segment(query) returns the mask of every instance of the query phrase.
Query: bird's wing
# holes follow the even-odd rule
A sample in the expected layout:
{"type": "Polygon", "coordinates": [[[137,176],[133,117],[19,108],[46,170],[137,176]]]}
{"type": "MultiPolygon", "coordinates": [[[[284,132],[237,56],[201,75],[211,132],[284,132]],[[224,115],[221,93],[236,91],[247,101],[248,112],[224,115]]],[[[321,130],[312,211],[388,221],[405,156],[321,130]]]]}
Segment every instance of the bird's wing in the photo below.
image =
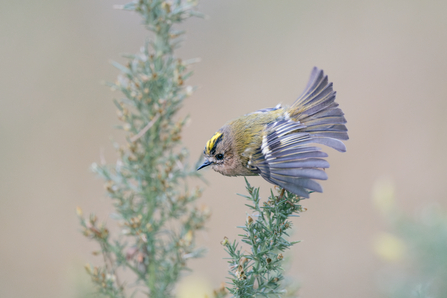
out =
{"type": "Polygon", "coordinates": [[[322,192],[321,186],[312,179],[327,180],[327,175],[322,169],[329,167],[329,163],[323,158],[329,156],[319,148],[311,145],[317,143],[326,145],[340,151],[345,151],[345,145],[340,141],[336,139],[314,136],[304,131],[307,128],[301,124],[291,120],[281,120],[268,125],[266,127],[261,147],[257,153],[253,155],[250,164],[265,179],[271,183],[278,185],[302,197],[309,198],[308,190],[322,192]]]}
{"type": "Polygon", "coordinates": [[[324,159],[328,155],[311,144],[322,144],[342,152],[346,151],[346,147],[340,140],[348,139],[347,130],[345,125],[346,121],[341,110],[335,102],[335,93],[332,89],[332,83],[328,83],[327,76],[315,67],[308,84],[303,94],[291,107],[285,114],[285,118],[269,124],[265,127],[262,139],[262,144],[257,153],[252,156],[249,165],[266,180],[302,197],[309,198],[309,190],[322,192],[321,185],[312,179],[326,180],[327,176],[323,169],[328,168],[330,164],[324,159]]]}

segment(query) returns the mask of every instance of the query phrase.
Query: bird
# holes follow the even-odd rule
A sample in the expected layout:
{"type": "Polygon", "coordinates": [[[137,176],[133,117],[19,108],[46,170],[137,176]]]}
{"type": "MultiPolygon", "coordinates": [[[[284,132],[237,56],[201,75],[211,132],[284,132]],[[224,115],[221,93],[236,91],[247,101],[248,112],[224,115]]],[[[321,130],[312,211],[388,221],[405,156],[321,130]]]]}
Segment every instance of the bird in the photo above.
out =
{"type": "Polygon", "coordinates": [[[283,106],[279,104],[272,108],[261,109],[225,123],[207,142],[204,151],[204,160],[197,170],[210,166],[213,170],[226,176],[260,176],[270,183],[278,186],[302,198],[309,198],[309,194],[313,192],[324,192],[321,186],[316,180],[326,180],[328,176],[324,170],[330,166],[325,158],[329,156],[317,145],[324,145],[343,153],[347,150],[344,141],[349,139],[344,113],[335,101],[336,93],[333,89],[333,84],[320,68],[314,67],[304,90],[291,106],[283,106]]]}

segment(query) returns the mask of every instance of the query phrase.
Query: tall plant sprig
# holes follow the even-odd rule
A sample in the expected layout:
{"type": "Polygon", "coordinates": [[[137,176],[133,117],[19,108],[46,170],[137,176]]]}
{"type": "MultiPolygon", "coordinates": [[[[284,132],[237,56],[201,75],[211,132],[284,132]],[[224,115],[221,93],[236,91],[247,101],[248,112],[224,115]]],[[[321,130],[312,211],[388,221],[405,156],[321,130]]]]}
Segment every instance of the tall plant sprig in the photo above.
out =
{"type": "Polygon", "coordinates": [[[237,227],[243,230],[245,234],[240,234],[241,239],[249,248],[245,249],[235,240],[231,243],[226,236],[222,242],[229,256],[230,272],[229,292],[235,297],[241,298],[256,297],[285,297],[292,293],[287,293],[283,272],[284,259],[283,252],[300,241],[290,242],[284,237],[289,236],[287,232],[291,227],[290,217],[296,217],[303,208],[299,203],[301,199],[292,193],[283,190],[280,195],[274,195],[272,191],[269,199],[261,205],[259,194],[259,188],[252,187],[246,179],[248,195],[241,195],[251,202],[245,205],[250,208],[252,213],[247,216],[246,225],[237,227]]]}
{"type": "Polygon", "coordinates": [[[98,243],[104,264],[95,268],[88,264],[85,268],[101,293],[109,297],[128,297],[140,292],[152,298],[173,297],[173,290],[181,272],[187,269],[186,260],[201,256],[202,250],[195,247],[195,232],[202,228],[210,213],[205,209],[196,208],[193,203],[201,194],[200,189],[189,190],[185,178],[199,176],[194,167],[190,168],[186,162],[189,153],[180,144],[182,129],[187,119],[176,120],[175,116],[185,98],[193,91],[193,87],[185,87],[184,82],[192,74],[188,69],[188,63],[174,56],[174,49],[180,45],[181,32],[172,27],[190,17],[201,15],[194,9],[198,1],[182,1],[138,0],[122,6],[122,9],[136,12],[142,16],[145,27],[151,32],[150,39],[136,55],[127,55],[127,65],[113,64],[122,72],[116,83],[110,84],[112,89],[121,91],[124,97],[115,101],[119,119],[124,123],[118,127],[125,132],[126,145],[114,144],[120,156],[114,165],[93,164],[92,169],[106,181],[105,187],[115,209],[113,216],[119,226],[117,235],[111,235],[105,223],[99,223],[97,217],[93,214],[86,218],[78,211],[84,235],[98,243]],[[133,272],[134,279],[123,281],[121,273],[124,269],[133,272]]]}

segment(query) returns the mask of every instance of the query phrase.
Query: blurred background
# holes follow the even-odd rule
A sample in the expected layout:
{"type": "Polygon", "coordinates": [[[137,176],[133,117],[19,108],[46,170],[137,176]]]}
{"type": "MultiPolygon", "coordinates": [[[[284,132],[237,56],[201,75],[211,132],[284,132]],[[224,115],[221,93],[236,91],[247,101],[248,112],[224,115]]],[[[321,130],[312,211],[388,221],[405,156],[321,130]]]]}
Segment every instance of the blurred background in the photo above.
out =
{"type": "MultiPolygon", "coordinates": [[[[314,195],[302,204],[308,209],[295,223],[295,238],[303,241],[291,250],[293,261],[289,274],[302,283],[301,296],[306,297],[380,297],[376,280],[385,263],[374,253],[375,236],[388,228],[372,201],[373,184],[384,175],[394,182],[397,204],[409,213],[434,203],[446,208],[447,185],[446,180],[447,111],[447,33],[447,1],[386,0],[368,1],[270,1],[202,0],[199,8],[209,18],[191,20],[184,24],[188,36],[178,55],[184,59],[200,57],[202,61],[194,66],[195,76],[187,83],[200,87],[194,95],[186,100],[182,115],[191,115],[192,122],[184,131],[183,139],[194,161],[199,157],[205,143],[224,122],[249,112],[281,103],[290,105],[303,89],[313,66],[324,68],[337,91],[337,100],[346,115],[350,137],[344,155],[329,149],[329,180],[322,183],[325,193],[314,195]]],[[[111,60],[123,62],[120,54],[137,52],[147,36],[138,15],[113,9],[113,5],[128,2],[119,0],[73,1],[53,0],[29,1],[3,1],[0,13],[0,159],[0,297],[82,297],[82,293],[89,292],[89,279],[82,266],[87,262],[100,263],[101,259],[90,254],[97,247],[81,235],[75,208],[80,205],[85,212],[96,212],[101,219],[107,219],[111,209],[101,181],[89,171],[90,164],[99,160],[101,151],[109,162],[115,162],[115,153],[109,137],[120,138],[121,134],[112,128],[118,121],[112,99],[121,96],[107,89],[101,82],[114,80],[119,72],[110,65],[111,60]]],[[[210,288],[218,287],[227,275],[226,254],[219,243],[225,235],[234,240],[238,232],[235,227],[245,221],[244,199],[235,194],[244,192],[244,178],[226,178],[209,170],[205,175],[209,183],[200,202],[209,206],[213,214],[206,231],[200,235],[200,243],[209,249],[207,257],[190,263],[195,273],[185,279],[210,288]]],[[[259,186],[265,198],[270,186],[259,177],[249,179],[253,185],[259,186]]]]}

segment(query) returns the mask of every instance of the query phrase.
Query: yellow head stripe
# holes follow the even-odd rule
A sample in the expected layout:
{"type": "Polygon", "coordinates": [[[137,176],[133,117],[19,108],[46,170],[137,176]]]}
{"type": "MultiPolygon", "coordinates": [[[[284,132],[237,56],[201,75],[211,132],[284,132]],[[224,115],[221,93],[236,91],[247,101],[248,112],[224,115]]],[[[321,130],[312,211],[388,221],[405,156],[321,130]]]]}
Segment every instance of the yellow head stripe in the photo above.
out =
{"type": "Polygon", "coordinates": [[[216,145],[218,141],[222,135],[222,133],[218,132],[216,132],[212,138],[207,142],[206,147],[205,149],[207,154],[210,154],[213,149],[216,145]]]}

